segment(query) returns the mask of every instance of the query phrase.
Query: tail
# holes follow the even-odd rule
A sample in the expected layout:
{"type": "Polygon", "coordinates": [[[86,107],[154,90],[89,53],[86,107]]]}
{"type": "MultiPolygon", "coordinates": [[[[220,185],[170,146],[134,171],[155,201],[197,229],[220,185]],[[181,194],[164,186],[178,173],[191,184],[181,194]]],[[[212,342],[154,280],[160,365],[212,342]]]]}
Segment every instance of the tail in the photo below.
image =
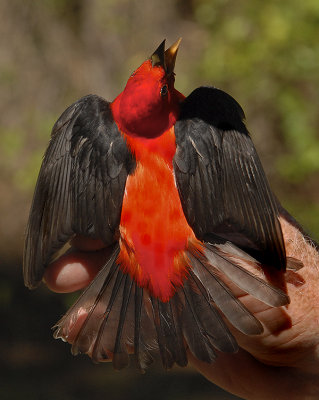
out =
{"type": "Polygon", "coordinates": [[[216,358],[216,350],[228,353],[236,352],[238,348],[236,341],[223,319],[221,314],[237,329],[247,335],[255,335],[263,333],[263,326],[235,296],[220,277],[221,272],[241,289],[270,306],[279,307],[289,303],[289,298],[285,293],[269,284],[247,270],[246,266],[257,265],[257,261],[228,242],[221,244],[204,244],[200,251],[190,244],[186,254],[190,265],[189,271],[182,287],[177,288],[175,294],[169,301],[164,303],[136,284],[127,273],[123,273],[116,261],[119,253],[119,246],[115,249],[109,260],[93,281],[67,313],[55,326],[54,337],[63,339],[72,343],[72,354],[86,353],[96,362],[112,360],[114,368],[120,370],[129,364],[129,354],[134,354],[139,368],[144,371],[159,354],[165,369],[171,368],[175,363],[180,366],[187,366],[187,348],[199,359],[211,364],[216,358]]]}

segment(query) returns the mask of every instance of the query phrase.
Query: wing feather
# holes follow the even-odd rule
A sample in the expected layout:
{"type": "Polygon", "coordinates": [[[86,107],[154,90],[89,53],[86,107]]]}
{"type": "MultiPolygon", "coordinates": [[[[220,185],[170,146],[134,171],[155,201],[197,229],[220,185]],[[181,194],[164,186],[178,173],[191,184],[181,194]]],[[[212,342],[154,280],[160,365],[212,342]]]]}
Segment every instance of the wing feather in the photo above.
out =
{"type": "Polygon", "coordinates": [[[79,234],[103,240],[106,245],[112,244],[118,229],[120,218],[123,198],[127,176],[134,171],[135,160],[117,126],[113,119],[109,103],[100,97],[89,95],[79,100],[68,108],[61,116],[55,124],[53,128],[50,142],[42,163],[31,208],[26,234],[24,254],[24,278],[26,286],[33,288],[37,286],[42,278],[45,266],[50,262],[54,254],[58,250],[75,235],[79,234]]]}
{"type": "Polygon", "coordinates": [[[175,132],[177,149],[173,160],[175,177],[185,215],[197,238],[209,242],[212,235],[218,235],[246,251],[261,262],[285,271],[286,263],[285,247],[279,221],[276,201],[270,189],[259,158],[243,121],[244,114],[240,106],[231,96],[216,88],[200,87],[190,94],[182,103],[180,116],[175,125],[175,132]]]}

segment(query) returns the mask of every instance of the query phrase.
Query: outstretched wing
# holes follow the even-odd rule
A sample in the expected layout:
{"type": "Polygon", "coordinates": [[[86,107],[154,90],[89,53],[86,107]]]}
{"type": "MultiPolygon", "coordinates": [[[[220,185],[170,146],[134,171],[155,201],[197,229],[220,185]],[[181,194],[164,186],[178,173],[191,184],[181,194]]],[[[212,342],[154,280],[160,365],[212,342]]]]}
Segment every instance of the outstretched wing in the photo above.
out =
{"type": "Polygon", "coordinates": [[[124,192],[127,176],[135,169],[135,161],[113,119],[109,103],[100,97],[93,95],[89,95],[78,100],[65,111],[54,125],[51,140],[43,160],[36,187],[27,228],[24,253],[24,276],[25,284],[31,288],[35,287],[42,279],[44,268],[50,261],[54,253],[62,247],[69,239],[78,234],[101,239],[107,244],[113,243],[119,225],[124,192]]]}
{"type": "Polygon", "coordinates": [[[244,113],[239,104],[230,96],[221,90],[210,87],[200,87],[193,91],[183,102],[179,119],[175,125],[176,144],[177,148],[174,158],[174,171],[184,213],[197,238],[210,242],[216,235],[232,242],[252,255],[259,261],[283,270],[286,266],[285,248],[275,199],[270,189],[260,161],[244,122],[244,113]]]}

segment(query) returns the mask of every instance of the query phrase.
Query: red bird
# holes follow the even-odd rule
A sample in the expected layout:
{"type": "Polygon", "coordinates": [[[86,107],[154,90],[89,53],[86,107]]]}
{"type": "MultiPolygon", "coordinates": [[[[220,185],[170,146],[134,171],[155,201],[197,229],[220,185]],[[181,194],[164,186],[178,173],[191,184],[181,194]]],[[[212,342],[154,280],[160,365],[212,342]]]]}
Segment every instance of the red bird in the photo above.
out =
{"type": "Polygon", "coordinates": [[[55,336],[72,342],[72,353],[88,353],[94,361],[113,360],[114,368],[121,369],[129,363],[128,353],[133,352],[141,369],[145,369],[159,352],[164,368],[170,368],[175,363],[184,367],[187,363],[187,348],[200,360],[211,362],[216,358],[215,349],[224,352],[235,352],[238,346],[224,319],[246,335],[261,334],[263,326],[235,296],[223,280],[224,275],[240,288],[270,306],[284,306],[290,301],[287,295],[247,270],[253,267],[274,268],[284,272],[287,262],[276,202],[271,192],[259,159],[244,122],[244,111],[231,96],[214,87],[199,87],[186,98],[174,88],[174,67],[180,39],[165,51],[165,42],[131,75],[123,92],[111,103],[95,95],[83,97],[68,108],[54,125],[51,140],[45,154],[35,191],[27,230],[24,257],[24,280],[29,289],[36,287],[41,281],[46,267],[62,247],[77,235],[102,240],[105,246],[113,246],[113,251],[100,272],[65,316],[57,323],[55,336]],[[75,324],[78,333],[70,340],[75,324]]]}

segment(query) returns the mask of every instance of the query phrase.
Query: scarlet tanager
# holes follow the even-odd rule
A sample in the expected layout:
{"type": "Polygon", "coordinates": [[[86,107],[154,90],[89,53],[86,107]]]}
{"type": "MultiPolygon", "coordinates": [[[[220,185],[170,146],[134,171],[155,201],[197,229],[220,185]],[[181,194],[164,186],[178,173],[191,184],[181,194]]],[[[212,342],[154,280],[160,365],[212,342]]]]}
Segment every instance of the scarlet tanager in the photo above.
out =
{"type": "Polygon", "coordinates": [[[174,67],[180,39],[165,51],[165,40],[157,49],[130,77],[123,92],[111,103],[96,95],[85,96],[66,109],[53,127],[51,140],[44,156],[35,191],[26,234],[24,258],[24,281],[30,289],[41,283],[45,269],[62,247],[77,235],[102,240],[105,247],[112,246],[112,252],[102,269],[68,312],[56,325],[55,337],[71,341],[73,353],[87,353],[97,362],[112,359],[116,370],[127,366],[130,352],[135,354],[139,369],[144,370],[159,353],[163,366],[170,369],[175,364],[187,366],[187,348],[198,359],[212,363],[218,352],[236,352],[238,346],[229,328],[228,323],[244,334],[253,335],[262,333],[263,325],[236,297],[224,281],[231,281],[245,292],[275,308],[289,303],[289,297],[281,290],[271,285],[250,270],[257,269],[286,271],[287,261],[276,201],[270,189],[261,164],[244,122],[244,111],[230,95],[214,87],[198,87],[186,98],[174,88],[174,67]],[[71,338],[75,324],[78,328],[75,337],[71,338]]]}

